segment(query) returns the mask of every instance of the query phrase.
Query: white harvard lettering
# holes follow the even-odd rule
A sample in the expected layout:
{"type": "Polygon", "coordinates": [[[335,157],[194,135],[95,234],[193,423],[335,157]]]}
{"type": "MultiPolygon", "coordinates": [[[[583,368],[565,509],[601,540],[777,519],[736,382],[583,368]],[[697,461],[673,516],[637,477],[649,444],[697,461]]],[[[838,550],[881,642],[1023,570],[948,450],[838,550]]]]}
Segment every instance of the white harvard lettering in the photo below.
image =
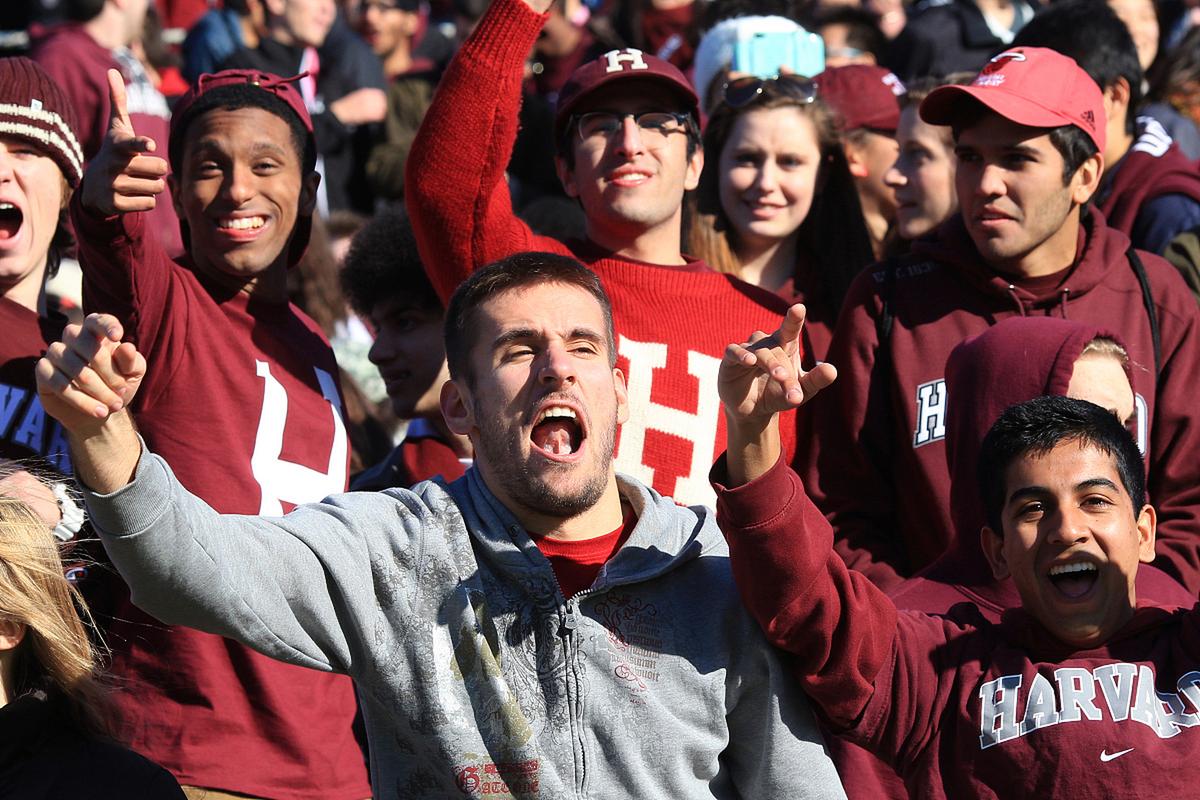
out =
{"type": "Polygon", "coordinates": [[[1021,675],[1007,675],[985,683],[980,689],[980,748],[985,749],[1040,729],[1064,723],[1104,720],[1106,715],[1110,722],[1134,721],[1151,728],[1160,739],[1172,738],[1184,729],[1200,725],[1200,671],[1189,672],[1178,679],[1175,692],[1156,691],[1154,671],[1148,666],[1114,662],[1093,669],[1063,668],[1055,670],[1052,681],[1041,673],[1035,674],[1026,692],[1023,716],[1019,704],[1023,679],[1021,675]]]}
{"type": "Polygon", "coordinates": [[[1144,456],[1146,454],[1148,445],[1148,430],[1150,421],[1149,416],[1148,405],[1144,397],[1140,394],[1135,393],[1135,412],[1134,417],[1136,425],[1136,439],[1139,450],[1144,456]]]}
{"type": "Polygon", "coordinates": [[[616,468],[650,485],[655,485],[654,453],[646,453],[645,441],[647,429],[660,431],[682,439],[691,445],[690,473],[677,479],[673,487],[654,487],[683,503],[715,505],[715,496],[707,477],[714,455],[720,404],[717,384],[720,359],[695,351],[687,351],[688,373],[698,381],[696,414],[652,402],[651,393],[655,370],[667,366],[667,344],[635,341],[620,335],[617,352],[628,360],[629,421],[621,426],[616,468]]]}
{"type": "Polygon", "coordinates": [[[622,71],[625,64],[629,64],[629,70],[646,70],[650,67],[644,60],[642,51],[630,48],[623,50],[612,50],[602,54],[607,63],[606,73],[622,71]]]}
{"type": "Polygon", "coordinates": [[[916,403],[916,424],[913,441],[914,448],[936,441],[944,439],[946,434],[946,385],[944,379],[938,379],[917,386],[916,403]]]}
{"type": "Polygon", "coordinates": [[[256,360],[256,372],[264,381],[264,398],[251,463],[251,470],[261,489],[260,515],[282,515],[284,501],[294,504],[317,501],[330,494],[344,491],[347,466],[347,437],[341,414],[340,400],[333,377],[322,369],[314,368],[323,396],[330,406],[334,436],[327,467],[325,472],[281,459],[284,431],[288,410],[287,390],[272,376],[269,363],[256,360]]]}
{"type": "Polygon", "coordinates": [[[46,415],[38,396],[26,388],[0,383],[0,438],[5,438],[41,456],[54,467],[65,474],[69,474],[72,470],[66,438],[60,423],[46,415]]]}

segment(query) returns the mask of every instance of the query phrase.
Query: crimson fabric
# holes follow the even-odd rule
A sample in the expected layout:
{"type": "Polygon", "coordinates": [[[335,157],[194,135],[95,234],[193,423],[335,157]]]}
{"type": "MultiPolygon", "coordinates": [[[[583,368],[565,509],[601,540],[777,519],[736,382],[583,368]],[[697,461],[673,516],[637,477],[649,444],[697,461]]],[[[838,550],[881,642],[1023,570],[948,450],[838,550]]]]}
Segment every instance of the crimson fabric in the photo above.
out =
{"type": "Polygon", "coordinates": [[[568,599],[592,586],[604,565],[621,547],[629,537],[638,519],[627,511],[620,526],[611,532],[594,538],[576,541],[566,541],[534,536],[531,537],[541,552],[549,561],[564,598],[568,599]]]}
{"type": "MultiPolygon", "coordinates": [[[[832,554],[832,529],[808,498],[798,477],[781,463],[756,481],[729,491],[718,486],[718,523],[729,539],[731,564],[742,598],[773,644],[791,653],[796,677],[838,733],[873,750],[898,769],[913,796],[924,798],[1023,797],[1111,798],[1135,788],[1138,797],[1188,797],[1194,794],[1200,735],[1188,729],[1197,725],[1197,668],[1200,664],[1200,618],[1196,609],[1170,611],[1140,601],[1132,619],[1105,644],[1090,650],[1072,650],[1021,609],[1008,610],[999,624],[992,624],[964,605],[946,618],[897,610],[887,596],[832,554]]],[[[725,475],[719,464],[713,475],[718,482],[725,475]]]]}
{"type": "Polygon", "coordinates": [[[1186,158],[1176,144],[1172,143],[1162,152],[1144,148],[1134,147],[1106,172],[1104,181],[1097,193],[1097,203],[1111,227],[1118,229],[1128,236],[1132,236],[1139,213],[1146,202],[1167,195],[1182,195],[1200,203],[1200,170],[1195,163],[1186,158]]]}
{"type": "Polygon", "coordinates": [[[1175,269],[1157,256],[1142,253],[1159,319],[1164,363],[1159,388],[1153,384],[1154,357],[1149,324],[1138,281],[1126,257],[1128,238],[1105,225],[1102,215],[1093,210],[1085,225],[1075,267],[1058,288],[1036,296],[985,268],[958,215],[943,225],[933,238],[914,242],[913,253],[899,268],[891,300],[894,322],[882,359],[877,331],[885,269],[879,265],[860,274],[850,291],[827,359],[839,369],[839,379],[811,404],[819,435],[805,454],[805,484],[838,533],[838,554],[887,591],[943,553],[953,539],[950,515],[950,474],[945,461],[945,362],[957,343],[1013,316],[1057,316],[1113,328],[1127,345],[1134,364],[1141,418],[1146,420],[1149,496],[1159,512],[1158,566],[1195,593],[1200,584],[1200,461],[1192,456],[1200,447],[1200,417],[1191,382],[1200,371],[1200,310],[1175,269]]]}
{"type": "MultiPolygon", "coordinates": [[[[64,24],[49,29],[43,37],[34,40],[30,55],[51,77],[64,92],[74,107],[77,134],[85,159],[90,160],[99,150],[109,127],[110,109],[107,69],[116,69],[124,73],[113,54],[94,40],[79,24],[64,24]]],[[[156,142],[157,153],[165,158],[168,146],[170,113],[162,94],[146,95],[131,89],[127,77],[127,109],[136,134],[150,137],[156,142]]],[[[155,209],[152,213],[154,235],[169,254],[176,255],[183,252],[183,242],[168,187],[158,197],[155,209]]]]}
{"type": "Polygon", "coordinates": [[[0,385],[0,459],[31,459],[33,463],[49,466],[61,473],[71,475],[72,469],[65,434],[57,421],[45,414],[37,394],[34,367],[50,343],[60,340],[66,319],[40,319],[36,313],[4,297],[0,297],[0,385]]]}
{"type": "MultiPolygon", "coordinates": [[[[349,459],[333,352],[317,325],[291,304],[271,304],[219,288],[198,277],[187,260],[172,262],[144,231],[150,220],[139,213],[104,219],[87,214],[75,199],[71,212],[79,235],[85,310],[114,312],[123,322],[127,336],[146,356],[149,369],[132,409],[146,444],[168,461],[184,485],[222,513],[273,515],[345,488],[349,459]]],[[[356,707],[350,679],[276,662],[231,641],[188,628],[164,626],[131,605],[123,584],[117,591],[117,610],[105,634],[113,650],[112,669],[127,689],[117,695],[130,745],[170,770],[184,784],[289,800],[316,797],[354,800],[371,795],[364,763],[351,729],[356,707]]]]}
{"type": "MultiPolygon", "coordinates": [[[[410,162],[424,165],[407,173],[406,200],[424,263],[443,303],[474,268],[519,251],[539,250],[577,257],[598,274],[611,298],[618,340],[618,365],[624,372],[630,388],[630,420],[620,428],[616,468],[650,484],[658,491],[686,503],[711,503],[713,496],[705,475],[726,437],[716,389],[717,368],[728,343],[745,340],[753,330],[776,330],[787,305],[773,294],[693,262],[690,269],[659,266],[616,257],[584,243],[567,244],[534,234],[513,213],[503,174],[516,133],[523,63],[545,19],[519,0],[495,0],[447,70],[410,152],[410,162]]],[[[794,413],[785,422],[787,453],[795,448],[794,413]]]]}
{"type": "Polygon", "coordinates": [[[0,134],[31,142],[56,162],[71,187],[77,186],[82,176],[83,156],[75,131],[77,127],[73,106],[62,90],[36,62],[24,57],[5,57],[0,60],[0,134]]]}
{"type": "Polygon", "coordinates": [[[450,445],[437,435],[413,435],[410,429],[403,441],[381,462],[368,468],[353,478],[351,491],[375,491],[396,487],[409,487],[421,481],[430,480],[439,475],[448,483],[455,481],[465,473],[466,467],[450,445]]]}
{"type": "Polygon", "coordinates": [[[894,134],[899,125],[900,107],[898,96],[905,91],[903,83],[888,69],[873,65],[854,64],[829,68],[815,77],[821,99],[833,109],[836,115],[839,130],[845,132],[864,128],[894,134]]]}

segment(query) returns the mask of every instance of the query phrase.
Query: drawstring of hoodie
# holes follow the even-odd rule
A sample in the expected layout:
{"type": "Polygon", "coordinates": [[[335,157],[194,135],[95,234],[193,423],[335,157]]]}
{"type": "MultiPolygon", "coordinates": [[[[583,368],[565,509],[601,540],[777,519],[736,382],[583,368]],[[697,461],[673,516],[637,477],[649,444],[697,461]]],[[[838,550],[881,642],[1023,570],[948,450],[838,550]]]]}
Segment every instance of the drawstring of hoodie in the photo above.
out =
{"type": "Polygon", "coordinates": [[[1015,285],[1009,283],[1007,286],[1007,291],[1010,298],[1016,307],[1019,314],[1023,317],[1028,316],[1025,307],[1020,298],[1017,294],[1015,285]]]}
{"type": "Polygon", "coordinates": [[[1067,311],[1067,306],[1069,298],[1070,289],[1066,287],[1062,287],[1060,294],[1060,309],[1061,315],[1064,320],[1068,318],[1067,311]]]}

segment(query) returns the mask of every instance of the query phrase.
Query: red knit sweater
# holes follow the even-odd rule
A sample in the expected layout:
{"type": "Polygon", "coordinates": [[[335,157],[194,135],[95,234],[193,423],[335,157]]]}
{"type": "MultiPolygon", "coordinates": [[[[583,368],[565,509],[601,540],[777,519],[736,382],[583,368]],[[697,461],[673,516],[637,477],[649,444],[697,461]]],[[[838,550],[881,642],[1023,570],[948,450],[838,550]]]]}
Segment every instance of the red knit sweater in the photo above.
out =
{"type": "MultiPolygon", "coordinates": [[[[206,283],[183,261],[173,263],[145,232],[148,216],[136,213],[106,220],[88,214],[75,202],[71,214],[79,236],[86,310],[111,312],[121,318],[128,336],[146,356],[149,369],[132,409],[148,447],[166,459],[182,483],[221,513],[274,514],[346,489],[349,454],[333,352],[317,325],[291,304],[262,302],[206,283]]],[[[183,783],[262,797],[354,800],[371,795],[363,759],[351,729],[356,707],[351,680],[275,661],[232,641],[184,627],[166,627],[134,607],[121,584],[106,637],[113,650],[112,669],[127,690],[116,694],[131,746],[169,769],[183,783]]]]}
{"type": "MultiPolygon", "coordinates": [[[[716,385],[719,362],[728,343],[745,340],[754,330],[774,331],[787,306],[780,298],[694,261],[686,267],[665,267],[615,257],[583,242],[572,246],[535,234],[514,215],[503,173],[516,136],[523,63],[545,20],[520,0],[496,0],[446,71],[411,150],[406,185],[407,202],[422,255],[433,284],[445,301],[472,270],[517,251],[547,251],[577,257],[600,276],[611,298],[618,339],[618,364],[629,380],[630,420],[621,428],[616,467],[684,503],[712,503],[713,493],[707,482],[708,467],[723,447],[725,432],[716,385]]],[[[785,448],[795,450],[794,424],[787,421],[785,448]]]]}

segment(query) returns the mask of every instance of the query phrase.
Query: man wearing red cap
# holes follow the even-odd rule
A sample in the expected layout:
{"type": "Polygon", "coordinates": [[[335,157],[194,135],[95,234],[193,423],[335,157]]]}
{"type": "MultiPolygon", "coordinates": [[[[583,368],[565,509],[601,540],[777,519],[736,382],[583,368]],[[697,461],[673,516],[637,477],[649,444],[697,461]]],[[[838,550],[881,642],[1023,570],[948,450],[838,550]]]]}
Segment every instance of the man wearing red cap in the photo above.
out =
{"type": "Polygon", "coordinates": [[[1087,206],[1101,178],[1105,140],[1104,102],[1098,87],[1071,59],[1049,50],[1023,47],[997,55],[969,86],[943,86],[929,95],[919,109],[925,122],[953,127],[958,161],[956,185],[962,211],[927,239],[915,242],[911,255],[869,269],[852,285],[827,359],[842,373],[836,385],[815,403],[816,427],[822,433],[805,466],[806,485],[838,533],[838,550],[846,561],[886,589],[940,556],[954,536],[950,519],[950,481],[945,459],[946,359],[955,345],[1004,318],[1017,315],[1054,315],[1091,323],[1116,325],[1134,363],[1149,373],[1139,384],[1137,434],[1148,462],[1149,490],[1161,512],[1157,565],[1194,591],[1200,587],[1200,464],[1188,455],[1200,447],[1200,422],[1187,380],[1200,368],[1200,312],[1175,270],[1156,256],[1132,250],[1128,239],[1087,206]]]}
{"type": "Polygon", "coordinates": [[[702,167],[696,93],[677,68],[638,50],[612,50],[576,69],[561,91],[556,111],[557,168],[567,194],[579,200],[586,218],[586,240],[566,243],[535,235],[513,213],[504,174],[516,133],[524,61],[547,17],[548,0],[495,0],[447,70],[410,153],[406,197],[425,264],[443,302],[474,268],[517,251],[542,250],[574,255],[599,275],[612,299],[618,337],[619,364],[629,380],[631,416],[619,435],[617,467],[685,503],[710,502],[713,495],[705,477],[725,426],[716,401],[716,370],[725,346],[748,330],[773,330],[785,308],[781,300],[680,253],[683,192],[696,186],[702,167]]]}
{"type": "Polygon", "coordinates": [[[883,257],[885,237],[896,216],[897,205],[894,189],[885,182],[885,176],[900,155],[896,134],[900,119],[900,107],[898,96],[904,93],[904,85],[896,75],[883,68],[870,65],[849,65],[827,69],[815,78],[820,96],[835,112],[835,121],[841,136],[848,166],[854,178],[864,219],[875,257],[883,257]]]}
{"type": "MultiPolygon", "coordinates": [[[[71,206],[84,274],[84,307],[113,314],[156,366],[131,408],[144,439],[167,459],[185,485],[226,513],[275,514],[345,489],[349,456],[334,354],[318,326],[287,300],[287,269],[301,259],[308,241],[318,179],[311,122],[295,84],[258,71],[229,71],[203,77],[175,106],[167,162],[154,154],[157,144],[137,133],[126,111],[122,82],[110,72],[113,115],[104,144],[89,166],[71,206]],[[149,234],[150,211],[168,180],[181,224],[187,254],[173,262],[149,234]]],[[[278,663],[228,640],[184,627],[165,627],[134,607],[123,585],[117,585],[107,639],[113,650],[112,670],[129,690],[117,694],[131,745],[171,770],[189,792],[292,799],[317,797],[356,800],[370,795],[363,759],[351,730],[356,708],[350,680],[278,663]]]]}

